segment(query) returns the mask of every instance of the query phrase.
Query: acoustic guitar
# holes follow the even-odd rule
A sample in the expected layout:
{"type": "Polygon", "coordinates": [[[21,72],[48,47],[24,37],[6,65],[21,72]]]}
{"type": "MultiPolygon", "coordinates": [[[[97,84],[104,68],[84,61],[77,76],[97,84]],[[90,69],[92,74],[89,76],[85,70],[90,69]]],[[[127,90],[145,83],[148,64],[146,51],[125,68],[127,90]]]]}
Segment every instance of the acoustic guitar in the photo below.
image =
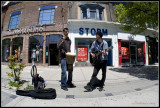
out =
{"type": "MultiPolygon", "coordinates": [[[[92,65],[94,65],[100,62],[100,56],[102,53],[101,49],[100,51],[97,51],[93,50],[92,53],[96,55],[94,56],[96,57],[92,58],[92,65]]],[[[108,52],[109,51],[113,49],[113,46],[109,46],[111,47],[108,47],[108,52]]],[[[107,50],[107,49],[105,50],[106,52],[107,50]]]]}

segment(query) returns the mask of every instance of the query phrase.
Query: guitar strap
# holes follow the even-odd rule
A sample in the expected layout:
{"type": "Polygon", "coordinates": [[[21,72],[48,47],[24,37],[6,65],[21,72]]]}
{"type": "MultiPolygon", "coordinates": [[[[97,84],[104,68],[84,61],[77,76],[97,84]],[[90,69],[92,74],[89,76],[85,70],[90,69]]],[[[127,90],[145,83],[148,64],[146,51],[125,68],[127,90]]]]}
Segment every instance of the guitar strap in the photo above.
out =
{"type": "Polygon", "coordinates": [[[100,43],[98,50],[98,51],[102,51],[103,50],[103,46],[104,42],[102,41],[103,42],[102,45],[100,43]]]}

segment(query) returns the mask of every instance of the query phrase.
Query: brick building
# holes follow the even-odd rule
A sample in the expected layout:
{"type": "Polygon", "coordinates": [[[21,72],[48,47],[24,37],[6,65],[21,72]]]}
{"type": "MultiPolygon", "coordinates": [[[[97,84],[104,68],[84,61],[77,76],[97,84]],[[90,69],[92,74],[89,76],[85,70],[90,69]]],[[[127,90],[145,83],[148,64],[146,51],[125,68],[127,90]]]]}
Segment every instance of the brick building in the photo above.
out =
{"type": "Polygon", "coordinates": [[[59,60],[57,47],[57,43],[58,39],[62,37],[62,32],[63,28],[68,27],[67,22],[68,18],[68,2],[62,1],[64,2],[58,1],[27,1],[23,2],[4,2],[2,6],[1,19],[2,17],[1,23],[2,21],[1,30],[2,28],[1,34],[2,58],[2,64],[6,64],[8,61],[8,57],[11,55],[15,55],[19,61],[26,64],[27,65],[31,65],[32,63],[31,57],[32,53],[32,49],[36,49],[36,59],[35,61],[37,65],[58,65],[59,60]]]}

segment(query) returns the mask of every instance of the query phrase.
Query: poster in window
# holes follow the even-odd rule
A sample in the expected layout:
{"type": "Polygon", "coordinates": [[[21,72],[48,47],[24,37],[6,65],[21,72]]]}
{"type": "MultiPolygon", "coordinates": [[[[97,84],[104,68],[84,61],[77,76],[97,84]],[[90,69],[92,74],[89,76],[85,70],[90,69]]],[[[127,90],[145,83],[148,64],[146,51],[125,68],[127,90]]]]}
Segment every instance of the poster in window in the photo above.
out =
{"type": "Polygon", "coordinates": [[[87,52],[87,48],[85,47],[78,47],[78,61],[88,61],[87,52]]]}
{"type": "Polygon", "coordinates": [[[138,56],[141,56],[142,54],[142,49],[140,48],[138,48],[138,56]]]}
{"type": "Polygon", "coordinates": [[[122,51],[122,59],[129,59],[129,49],[126,47],[121,47],[122,51]]]}

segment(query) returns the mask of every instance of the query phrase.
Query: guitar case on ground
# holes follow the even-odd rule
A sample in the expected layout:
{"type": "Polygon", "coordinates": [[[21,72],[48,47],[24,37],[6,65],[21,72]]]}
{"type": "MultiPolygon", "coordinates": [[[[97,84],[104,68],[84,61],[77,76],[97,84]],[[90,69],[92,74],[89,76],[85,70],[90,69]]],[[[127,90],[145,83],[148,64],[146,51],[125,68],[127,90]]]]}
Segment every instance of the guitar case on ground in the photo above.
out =
{"type": "Polygon", "coordinates": [[[55,99],[57,95],[56,92],[56,90],[52,88],[47,88],[45,89],[31,90],[17,90],[16,93],[18,95],[24,96],[28,96],[41,99],[55,99]]]}

